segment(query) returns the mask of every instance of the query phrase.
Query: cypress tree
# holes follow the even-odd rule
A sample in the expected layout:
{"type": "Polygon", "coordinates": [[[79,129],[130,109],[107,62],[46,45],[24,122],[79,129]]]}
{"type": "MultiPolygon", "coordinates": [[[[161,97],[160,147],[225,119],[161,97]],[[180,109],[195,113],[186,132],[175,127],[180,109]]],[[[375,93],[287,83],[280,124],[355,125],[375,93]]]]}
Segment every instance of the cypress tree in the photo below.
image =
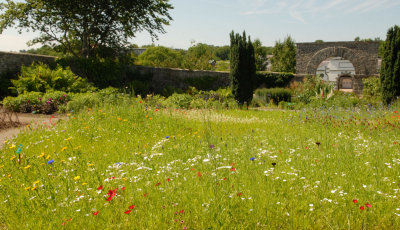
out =
{"type": "Polygon", "coordinates": [[[387,33],[387,37],[383,47],[383,52],[381,70],[380,76],[382,88],[382,99],[385,104],[390,104],[396,97],[400,95],[400,27],[396,25],[389,29],[387,33]]]}
{"type": "Polygon", "coordinates": [[[241,37],[238,33],[236,34],[232,31],[230,35],[231,42],[230,53],[230,75],[232,92],[236,100],[241,104],[247,103],[248,105],[251,101],[253,96],[253,88],[256,71],[254,49],[250,37],[249,37],[247,41],[245,31],[241,37]]]}

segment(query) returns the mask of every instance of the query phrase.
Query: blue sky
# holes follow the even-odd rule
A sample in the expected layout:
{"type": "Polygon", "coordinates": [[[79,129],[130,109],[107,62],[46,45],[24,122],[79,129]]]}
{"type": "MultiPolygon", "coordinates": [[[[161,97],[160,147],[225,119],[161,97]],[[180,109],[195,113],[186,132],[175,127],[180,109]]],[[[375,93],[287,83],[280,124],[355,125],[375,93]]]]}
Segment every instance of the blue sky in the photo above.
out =
{"type": "MultiPolygon", "coordinates": [[[[233,29],[236,33],[244,31],[254,39],[259,38],[265,46],[272,46],[276,40],[283,40],[285,36],[290,35],[297,42],[312,42],[318,39],[326,41],[351,41],[358,36],[362,38],[373,38],[378,37],[385,39],[388,28],[396,24],[400,24],[400,0],[170,0],[175,9],[170,11],[173,21],[165,28],[167,33],[159,35],[159,40],[153,41],[157,45],[162,45],[175,48],[189,48],[192,42],[219,45],[229,45],[229,34],[233,29]]],[[[9,29],[0,34],[0,51],[27,49],[26,42],[33,38],[35,34],[25,32],[20,35],[13,29],[9,29]]],[[[153,43],[147,32],[138,34],[130,42],[142,45],[153,43]]]]}

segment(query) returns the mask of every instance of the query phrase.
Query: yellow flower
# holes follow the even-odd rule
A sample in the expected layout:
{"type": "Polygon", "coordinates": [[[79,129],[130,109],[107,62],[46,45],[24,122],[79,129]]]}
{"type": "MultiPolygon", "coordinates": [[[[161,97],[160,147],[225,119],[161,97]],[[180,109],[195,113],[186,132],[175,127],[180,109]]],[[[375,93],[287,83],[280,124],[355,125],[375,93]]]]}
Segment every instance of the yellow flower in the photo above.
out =
{"type": "Polygon", "coordinates": [[[123,119],[119,117],[117,119],[120,121],[123,119]]]}
{"type": "Polygon", "coordinates": [[[68,137],[70,138],[65,139],[65,141],[69,141],[73,138],[72,137],[68,137]]]}
{"type": "Polygon", "coordinates": [[[59,161],[62,163],[66,161],[64,160],[59,161]]]}
{"type": "Polygon", "coordinates": [[[9,159],[12,160],[16,158],[17,157],[13,156],[9,159]]]}
{"type": "Polygon", "coordinates": [[[83,186],[88,184],[85,182],[81,184],[83,185],[83,186]]]}
{"type": "Polygon", "coordinates": [[[4,166],[5,165],[1,165],[0,168],[3,168],[4,166]]]}
{"type": "Polygon", "coordinates": [[[31,191],[32,189],[32,191],[37,189],[36,185],[35,187],[32,187],[31,191]]]}
{"type": "Polygon", "coordinates": [[[49,154],[46,158],[47,161],[51,156],[49,154]]]}
{"type": "Polygon", "coordinates": [[[11,149],[12,149],[16,147],[17,146],[13,144],[8,148],[11,149]]]}
{"type": "Polygon", "coordinates": [[[28,190],[32,187],[28,186],[30,187],[26,187],[25,190],[28,190]]]}
{"type": "Polygon", "coordinates": [[[89,166],[94,166],[94,164],[90,164],[87,166],[91,167],[89,166]]]}
{"type": "Polygon", "coordinates": [[[125,177],[123,178],[121,179],[125,181],[128,179],[125,177]]]}
{"type": "Polygon", "coordinates": [[[33,185],[40,183],[39,182],[41,181],[39,180],[35,181],[34,180],[33,185]]]}
{"type": "Polygon", "coordinates": [[[40,165],[45,165],[45,163],[41,163],[40,165]]]}
{"type": "Polygon", "coordinates": [[[81,147],[82,146],[78,146],[73,149],[77,150],[81,148],[81,147]]]}
{"type": "Polygon", "coordinates": [[[43,151],[42,154],[37,157],[41,158],[45,156],[45,153],[43,151]]]}
{"type": "Polygon", "coordinates": [[[129,120],[125,119],[122,121],[126,122],[129,120]]]}
{"type": "Polygon", "coordinates": [[[80,176],[76,176],[75,178],[74,176],[74,180],[79,180],[80,178],[80,176]]]}
{"type": "Polygon", "coordinates": [[[8,142],[8,140],[6,140],[5,139],[4,144],[7,144],[8,142]]]}
{"type": "Polygon", "coordinates": [[[8,174],[8,178],[11,178],[11,174],[8,174]]]}
{"type": "Polygon", "coordinates": [[[28,169],[32,166],[30,165],[26,165],[28,166],[24,167],[24,169],[28,169]]]}
{"type": "Polygon", "coordinates": [[[67,147],[64,147],[60,150],[63,151],[67,149],[67,147]]]}

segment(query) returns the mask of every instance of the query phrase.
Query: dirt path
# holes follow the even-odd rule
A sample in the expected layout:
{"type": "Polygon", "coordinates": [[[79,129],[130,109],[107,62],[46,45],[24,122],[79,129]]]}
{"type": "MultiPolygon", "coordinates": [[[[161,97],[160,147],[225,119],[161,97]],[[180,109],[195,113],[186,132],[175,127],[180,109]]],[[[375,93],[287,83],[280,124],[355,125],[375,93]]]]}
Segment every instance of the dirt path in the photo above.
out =
{"type": "Polygon", "coordinates": [[[21,128],[25,127],[26,125],[39,126],[47,123],[48,125],[51,121],[52,124],[56,123],[56,122],[61,119],[66,117],[62,115],[50,115],[38,114],[22,113],[12,114],[12,121],[19,121],[19,125],[17,125],[13,127],[4,128],[0,129],[0,150],[3,146],[5,140],[7,140],[11,139],[19,134],[21,128]]]}

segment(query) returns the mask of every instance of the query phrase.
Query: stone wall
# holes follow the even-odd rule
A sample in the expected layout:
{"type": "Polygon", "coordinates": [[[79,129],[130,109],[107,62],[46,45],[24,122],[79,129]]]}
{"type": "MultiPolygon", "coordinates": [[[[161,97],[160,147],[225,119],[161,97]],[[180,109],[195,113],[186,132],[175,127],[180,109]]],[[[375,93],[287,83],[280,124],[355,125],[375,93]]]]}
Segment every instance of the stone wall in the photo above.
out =
{"type": "Polygon", "coordinates": [[[321,43],[297,43],[296,72],[298,74],[315,74],[318,66],[321,62],[331,57],[341,57],[351,62],[355,68],[356,75],[362,75],[369,76],[378,74],[378,58],[379,42],[323,42],[321,43]]]}
{"type": "Polygon", "coordinates": [[[55,57],[51,56],[39,55],[11,52],[0,52],[0,73],[4,72],[8,70],[19,70],[22,65],[26,65],[26,66],[30,65],[34,62],[37,62],[50,63],[55,61],[55,57]]]}
{"type": "Polygon", "coordinates": [[[227,87],[230,83],[229,72],[210,71],[192,70],[179,69],[167,68],[159,68],[140,66],[134,66],[133,69],[144,75],[147,74],[151,74],[152,76],[151,86],[155,92],[162,92],[164,88],[168,86],[176,88],[185,89],[189,86],[186,79],[194,78],[209,77],[213,77],[216,79],[214,83],[215,89],[222,87],[227,87]]]}

